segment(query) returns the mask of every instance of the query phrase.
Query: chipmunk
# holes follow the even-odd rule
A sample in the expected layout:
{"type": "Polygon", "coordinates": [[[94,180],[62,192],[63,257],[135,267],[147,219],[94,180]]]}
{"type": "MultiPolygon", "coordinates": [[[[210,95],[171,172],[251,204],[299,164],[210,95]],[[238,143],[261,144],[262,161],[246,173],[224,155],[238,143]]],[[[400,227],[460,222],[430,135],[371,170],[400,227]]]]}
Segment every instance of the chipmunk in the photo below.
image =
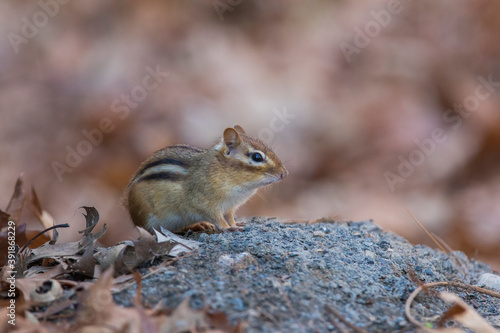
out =
{"type": "Polygon", "coordinates": [[[141,164],[126,189],[126,204],[134,224],[149,230],[161,226],[173,232],[179,232],[201,222],[210,222],[217,230],[236,226],[234,215],[235,210],[255,194],[258,188],[283,180],[289,173],[274,152],[261,141],[249,137],[241,126],[235,124],[234,128],[226,128],[221,139],[208,149],[201,149],[186,145],[175,145],[164,148],[154,153],[141,164]]]}

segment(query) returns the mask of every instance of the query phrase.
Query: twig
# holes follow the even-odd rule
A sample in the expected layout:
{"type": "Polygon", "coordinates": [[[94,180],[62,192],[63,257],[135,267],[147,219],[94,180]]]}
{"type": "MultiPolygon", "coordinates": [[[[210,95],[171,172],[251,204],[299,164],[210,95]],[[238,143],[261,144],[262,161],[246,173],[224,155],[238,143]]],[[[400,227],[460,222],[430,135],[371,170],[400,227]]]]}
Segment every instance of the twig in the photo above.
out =
{"type": "MultiPolygon", "coordinates": [[[[339,323],[338,324],[336,320],[330,320],[330,321],[336,329],[342,333],[349,333],[346,329],[342,328],[339,323]]],[[[334,316],[330,314],[332,317],[334,316]]],[[[332,319],[334,319],[333,317],[332,319]]]]}
{"type": "Polygon", "coordinates": [[[446,248],[449,253],[452,253],[457,262],[458,262],[463,269],[463,272],[467,278],[467,272],[465,271],[467,268],[466,266],[454,252],[452,248],[442,239],[434,233],[431,234],[446,248]]]}
{"type": "Polygon", "coordinates": [[[493,297],[498,298],[500,299],[500,293],[498,292],[493,291],[489,289],[484,288],[471,285],[459,282],[448,282],[449,285],[452,286],[464,289],[472,290],[478,292],[486,294],[493,297]]]}
{"type": "Polygon", "coordinates": [[[48,231],[58,228],[66,228],[70,226],[66,223],[65,224],[61,224],[52,226],[40,232],[30,240],[21,248],[19,252],[20,252],[24,251],[27,246],[28,246],[37,238],[48,231]]]}
{"type": "Polygon", "coordinates": [[[142,285],[142,280],[141,276],[137,271],[133,271],[132,274],[137,286],[135,302],[136,306],[139,306],[141,303],[142,285]]]}
{"type": "Polygon", "coordinates": [[[450,255],[445,249],[433,236],[418,220],[407,208],[406,210],[408,213],[412,218],[424,231],[433,241],[441,250],[441,251],[445,253],[448,257],[457,267],[466,277],[467,275],[463,269],[456,260],[455,258],[450,256],[450,255]]]}
{"type": "Polygon", "coordinates": [[[259,308],[256,308],[256,309],[259,313],[261,315],[269,320],[277,326],[279,327],[280,323],[280,322],[275,316],[270,313],[266,312],[268,311],[263,311],[259,308]]]}
{"type": "Polygon", "coordinates": [[[422,285],[415,289],[405,302],[405,313],[409,321],[415,325],[419,327],[424,327],[424,325],[417,321],[413,316],[410,311],[411,309],[411,305],[416,296],[424,289],[437,286],[449,286],[454,287],[471,290],[489,295],[490,296],[495,297],[500,299],[500,293],[487,289],[459,282],[442,281],[440,282],[435,282],[422,285]]]}
{"type": "Polygon", "coordinates": [[[295,319],[297,318],[297,315],[295,309],[294,309],[290,300],[288,296],[283,287],[283,284],[280,282],[282,281],[277,281],[281,293],[282,293],[286,303],[287,303],[288,308],[291,310],[292,314],[295,319]]]}
{"type": "MultiPolygon", "coordinates": [[[[368,333],[368,331],[354,325],[345,319],[340,312],[339,312],[334,308],[330,305],[326,305],[326,309],[333,315],[337,318],[344,324],[348,327],[355,332],[360,333],[368,333]]],[[[337,328],[338,326],[334,324],[337,328]]],[[[342,331],[340,328],[338,329],[342,331]]]]}

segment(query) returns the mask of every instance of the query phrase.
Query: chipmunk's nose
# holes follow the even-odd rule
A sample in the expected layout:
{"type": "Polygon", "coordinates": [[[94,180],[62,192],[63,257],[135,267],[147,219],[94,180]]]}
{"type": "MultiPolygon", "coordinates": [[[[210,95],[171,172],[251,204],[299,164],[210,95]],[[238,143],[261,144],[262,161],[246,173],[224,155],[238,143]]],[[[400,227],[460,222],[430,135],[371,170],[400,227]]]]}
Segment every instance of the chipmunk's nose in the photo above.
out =
{"type": "Polygon", "coordinates": [[[289,173],[288,170],[284,169],[284,173],[283,171],[280,175],[280,179],[284,179],[289,173]]]}

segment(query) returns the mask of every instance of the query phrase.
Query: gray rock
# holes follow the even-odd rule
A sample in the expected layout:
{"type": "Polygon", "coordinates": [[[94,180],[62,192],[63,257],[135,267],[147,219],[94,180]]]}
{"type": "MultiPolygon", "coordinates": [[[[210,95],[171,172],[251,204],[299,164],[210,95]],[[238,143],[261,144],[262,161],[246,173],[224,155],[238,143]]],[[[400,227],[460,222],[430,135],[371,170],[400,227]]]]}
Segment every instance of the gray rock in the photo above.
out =
{"type": "Polygon", "coordinates": [[[500,292],[500,276],[499,276],[495,274],[487,273],[483,273],[479,278],[477,284],[479,286],[494,290],[500,292]]]}
{"type": "MultiPolygon", "coordinates": [[[[243,230],[210,235],[199,233],[188,234],[187,238],[200,242],[200,248],[193,254],[175,262],[172,266],[148,277],[143,280],[143,303],[148,306],[154,306],[159,302],[167,308],[176,308],[184,298],[190,298],[192,306],[200,307],[204,306],[226,313],[232,325],[242,321],[248,321],[247,332],[332,332],[332,314],[327,310],[327,306],[333,306],[348,321],[371,332],[414,332],[416,328],[407,321],[404,312],[404,303],[416,286],[412,276],[416,276],[425,283],[431,282],[460,280],[467,283],[478,280],[492,271],[487,265],[467,258],[462,253],[458,253],[468,272],[467,280],[443,252],[424,246],[413,246],[401,237],[383,231],[372,222],[300,224],[281,224],[275,219],[255,218],[248,222],[243,230]],[[237,260],[242,266],[234,266],[237,260]]],[[[491,297],[467,291],[467,302],[482,305],[476,310],[498,328],[499,323],[495,321],[500,305],[500,301],[491,297]]],[[[430,317],[447,309],[446,305],[426,296],[417,298],[412,307],[412,313],[418,318],[425,316],[430,317]]],[[[117,303],[132,306],[135,295],[135,286],[113,295],[117,303]]],[[[459,293],[464,291],[448,289],[452,292],[459,293]]]]}

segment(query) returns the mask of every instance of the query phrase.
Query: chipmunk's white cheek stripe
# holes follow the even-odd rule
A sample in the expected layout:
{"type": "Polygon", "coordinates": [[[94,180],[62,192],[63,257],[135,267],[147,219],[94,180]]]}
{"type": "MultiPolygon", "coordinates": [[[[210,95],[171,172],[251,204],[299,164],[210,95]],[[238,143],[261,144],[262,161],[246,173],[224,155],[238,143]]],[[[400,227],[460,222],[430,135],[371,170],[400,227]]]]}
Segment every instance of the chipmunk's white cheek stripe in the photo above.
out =
{"type": "Polygon", "coordinates": [[[247,156],[243,155],[239,154],[241,155],[235,156],[235,157],[237,160],[242,162],[246,164],[251,164],[251,162],[249,162],[249,160],[247,156]]]}

